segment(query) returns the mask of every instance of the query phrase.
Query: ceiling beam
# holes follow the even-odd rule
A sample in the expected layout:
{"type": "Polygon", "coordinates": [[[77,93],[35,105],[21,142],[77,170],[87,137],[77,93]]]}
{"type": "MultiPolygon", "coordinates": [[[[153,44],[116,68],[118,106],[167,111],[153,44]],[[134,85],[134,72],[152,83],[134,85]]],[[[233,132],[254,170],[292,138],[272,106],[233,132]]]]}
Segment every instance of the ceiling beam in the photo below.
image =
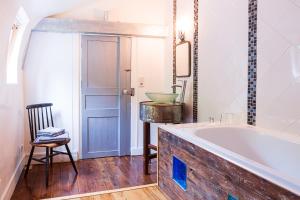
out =
{"type": "Polygon", "coordinates": [[[49,18],[44,18],[32,31],[47,32],[75,33],[98,34],[121,35],[135,36],[150,37],[168,37],[168,29],[166,26],[158,25],[154,25],[131,23],[116,22],[100,21],[78,20],[71,19],[49,18]]]}

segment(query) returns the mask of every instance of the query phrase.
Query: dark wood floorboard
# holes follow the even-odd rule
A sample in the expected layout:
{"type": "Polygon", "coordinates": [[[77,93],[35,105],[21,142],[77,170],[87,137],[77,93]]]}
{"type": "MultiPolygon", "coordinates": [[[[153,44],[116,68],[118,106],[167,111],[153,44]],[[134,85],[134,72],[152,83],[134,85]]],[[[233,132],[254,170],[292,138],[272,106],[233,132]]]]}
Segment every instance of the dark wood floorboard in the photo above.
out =
{"type": "Polygon", "coordinates": [[[157,181],[156,172],[156,161],[152,162],[150,169],[151,175],[143,175],[143,156],[125,156],[123,157],[112,157],[93,159],[81,160],[76,162],[76,164],[79,174],[76,176],[71,164],[72,163],[54,163],[52,168],[50,168],[49,183],[48,189],[45,185],[44,166],[42,165],[34,165],[28,174],[27,178],[24,178],[24,170],[13,194],[12,199],[21,200],[26,200],[47,198],[78,194],[123,188],[154,183],[157,181]]]}

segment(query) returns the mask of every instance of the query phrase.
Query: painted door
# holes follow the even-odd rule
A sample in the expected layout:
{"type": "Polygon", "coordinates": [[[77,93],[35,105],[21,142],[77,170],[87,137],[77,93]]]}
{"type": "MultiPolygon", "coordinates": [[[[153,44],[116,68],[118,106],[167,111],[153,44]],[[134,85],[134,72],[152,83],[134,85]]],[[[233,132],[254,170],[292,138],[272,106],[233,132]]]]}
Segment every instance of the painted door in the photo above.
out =
{"type": "Polygon", "coordinates": [[[130,62],[131,43],[130,38],[123,38],[110,36],[88,35],[82,36],[82,80],[81,84],[82,104],[82,158],[91,158],[113,156],[130,155],[130,97],[125,91],[130,90],[130,82],[131,60],[130,62]]]}

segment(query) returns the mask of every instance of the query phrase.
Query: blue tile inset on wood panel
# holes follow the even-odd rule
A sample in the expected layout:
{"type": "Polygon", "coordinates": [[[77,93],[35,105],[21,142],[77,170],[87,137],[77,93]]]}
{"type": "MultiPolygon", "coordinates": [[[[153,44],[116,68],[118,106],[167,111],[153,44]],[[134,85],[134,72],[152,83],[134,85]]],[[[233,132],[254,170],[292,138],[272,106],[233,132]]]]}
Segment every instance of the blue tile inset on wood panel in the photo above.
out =
{"type": "Polygon", "coordinates": [[[173,156],[173,179],[182,189],[186,191],[187,187],[187,168],[186,163],[185,163],[179,159],[175,156],[173,156]]]}
{"type": "Polygon", "coordinates": [[[228,196],[227,200],[239,200],[239,198],[230,194],[228,194],[228,196]]]}

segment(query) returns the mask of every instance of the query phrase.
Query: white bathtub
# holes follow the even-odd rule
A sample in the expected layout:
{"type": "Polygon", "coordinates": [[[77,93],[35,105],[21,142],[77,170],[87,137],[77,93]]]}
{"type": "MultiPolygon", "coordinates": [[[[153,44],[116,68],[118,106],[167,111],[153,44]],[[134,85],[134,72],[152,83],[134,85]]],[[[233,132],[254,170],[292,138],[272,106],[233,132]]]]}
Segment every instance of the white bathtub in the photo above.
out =
{"type": "Polygon", "coordinates": [[[201,123],[195,124],[171,125],[162,125],[159,127],[165,130],[200,147],[213,153],[227,160],[284,188],[300,196],[300,137],[282,133],[275,132],[247,125],[243,126],[229,126],[213,125],[201,123]]]}

